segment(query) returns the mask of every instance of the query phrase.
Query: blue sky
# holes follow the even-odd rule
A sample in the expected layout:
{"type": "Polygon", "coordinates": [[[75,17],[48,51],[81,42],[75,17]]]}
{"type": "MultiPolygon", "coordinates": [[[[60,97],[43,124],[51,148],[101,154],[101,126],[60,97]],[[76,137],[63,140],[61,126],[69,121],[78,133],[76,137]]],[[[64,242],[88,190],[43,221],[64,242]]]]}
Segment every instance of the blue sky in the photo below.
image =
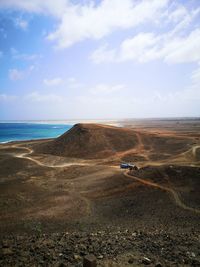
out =
{"type": "Polygon", "coordinates": [[[0,0],[0,120],[77,119],[97,119],[124,118],[200,116],[200,0],[173,0],[103,0],[99,1],[85,0],[56,0],[0,0]]]}

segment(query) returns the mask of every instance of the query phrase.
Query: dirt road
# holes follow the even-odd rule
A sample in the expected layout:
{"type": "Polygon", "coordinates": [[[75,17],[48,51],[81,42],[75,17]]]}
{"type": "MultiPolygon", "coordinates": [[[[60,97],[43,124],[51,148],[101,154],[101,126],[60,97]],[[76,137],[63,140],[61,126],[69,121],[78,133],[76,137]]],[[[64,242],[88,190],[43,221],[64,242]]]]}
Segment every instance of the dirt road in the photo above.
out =
{"type": "Polygon", "coordinates": [[[128,173],[130,171],[125,171],[124,174],[125,176],[130,178],[147,186],[149,186],[163,190],[170,193],[173,197],[175,201],[176,204],[183,209],[191,211],[197,213],[195,214],[200,214],[200,210],[186,206],[182,201],[179,196],[177,192],[171,188],[163,186],[154,182],[133,176],[128,173]]]}
{"type": "Polygon", "coordinates": [[[74,165],[79,166],[77,165],[82,166],[88,166],[93,164],[87,163],[82,163],[78,162],[72,163],[65,163],[57,165],[50,164],[44,163],[43,163],[40,161],[29,156],[30,155],[34,152],[33,150],[27,147],[19,146],[15,145],[11,146],[14,148],[18,148],[25,149],[28,151],[27,153],[15,154],[15,157],[20,158],[27,159],[35,163],[40,166],[45,167],[56,168],[69,167],[74,165]]]}
{"type": "MultiPolygon", "coordinates": [[[[183,209],[186,210],[193,212],[197,213],[195,214],[200,214],[200,210],[193,208],[189,207],[183,203],[178,194],[174,189],[167,187],[164,186],[151,181],[140,178],[137,177],[129,174],[129,171],[125,171],[124,174],[125,176],[134,180],[147,186],[150,186],[167,192],[171,194],[173,197],[175,201],[176,205],[177,205],[183,209]]],[[[35,163],[40,166],[54,168],[59,168],[71,166],[75,165],[86,166],[95,165],[91,163],[67,163],[56,165],[49,164],[43,163],[42,162],[31,157],[30,156],[34,151],[31,149],[30,148],[21,146],[14,145],[11,147],[16,148],[26,149],[29,152],[25,153],[18,154],[14,155],[18,158],[20,158],[27,159],[35,163]]],[[[200,146],[196,146],[195,149],[196,149],[200,146]]],[[[115,167],[116,169],[116,166],[112,166],[115,167]]]]}

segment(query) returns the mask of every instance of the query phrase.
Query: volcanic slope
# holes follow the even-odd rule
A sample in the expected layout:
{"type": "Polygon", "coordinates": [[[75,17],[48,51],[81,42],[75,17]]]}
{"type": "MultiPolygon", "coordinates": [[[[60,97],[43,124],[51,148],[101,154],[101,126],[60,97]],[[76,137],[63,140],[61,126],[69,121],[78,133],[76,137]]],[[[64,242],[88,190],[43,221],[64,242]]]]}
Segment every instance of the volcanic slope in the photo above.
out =
{"type": "Polygon", "coordinates": [[[60,156],[79,158],[90,159],[99,158],[104,158],[126,150],[135,148],[138,144],[138,139],[136,134],[134,130],[130,129],[104,125],[98,124],[75,124],[70,130],[59,137],[53,140],[48,141],[35,147],[34,150],[40,153],[45,154],[50,154],[60,156]]]}

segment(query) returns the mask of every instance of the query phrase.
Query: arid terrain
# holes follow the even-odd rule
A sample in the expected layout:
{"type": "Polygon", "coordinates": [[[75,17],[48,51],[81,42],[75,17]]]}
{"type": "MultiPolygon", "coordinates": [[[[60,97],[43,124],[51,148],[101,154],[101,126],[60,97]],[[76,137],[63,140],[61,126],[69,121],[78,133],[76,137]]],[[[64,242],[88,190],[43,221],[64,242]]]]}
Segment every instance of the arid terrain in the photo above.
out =
{"type": "Polygon", "coordinates": [[[99,266],[200,266],[200,120],[130,120],[118,122],[120,127],[96,124],[78,124],[57,139],[17,142],[0,145],[0,266],[82,266],[82,258],[88,254],[94,254],[97,258],[99,266]],[[119,165],[123,162],[128,162],[136,165],[139,170],[122,170],[119,165]]]}

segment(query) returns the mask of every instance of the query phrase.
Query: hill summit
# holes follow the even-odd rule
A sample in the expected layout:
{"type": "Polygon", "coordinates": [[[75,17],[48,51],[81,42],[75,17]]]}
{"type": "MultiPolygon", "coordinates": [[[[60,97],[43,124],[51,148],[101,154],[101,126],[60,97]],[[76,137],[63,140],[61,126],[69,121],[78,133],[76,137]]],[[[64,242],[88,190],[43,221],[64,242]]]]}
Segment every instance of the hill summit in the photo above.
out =
{"type": "Polygon", "coordinates": [[[59,137],[53,140],[41,144],[36,147],[36,151],[41,153],[57,155],[58,156],[62,156],[80,158],[89,159],[102,158],[107,157],[113,155],[118,152],[127,150],[133,148],[137,145],[137,137],[134,131],[130,129],[98,124],[81,124],[83,123],[75,125],[68,131],[59,137]]]}

